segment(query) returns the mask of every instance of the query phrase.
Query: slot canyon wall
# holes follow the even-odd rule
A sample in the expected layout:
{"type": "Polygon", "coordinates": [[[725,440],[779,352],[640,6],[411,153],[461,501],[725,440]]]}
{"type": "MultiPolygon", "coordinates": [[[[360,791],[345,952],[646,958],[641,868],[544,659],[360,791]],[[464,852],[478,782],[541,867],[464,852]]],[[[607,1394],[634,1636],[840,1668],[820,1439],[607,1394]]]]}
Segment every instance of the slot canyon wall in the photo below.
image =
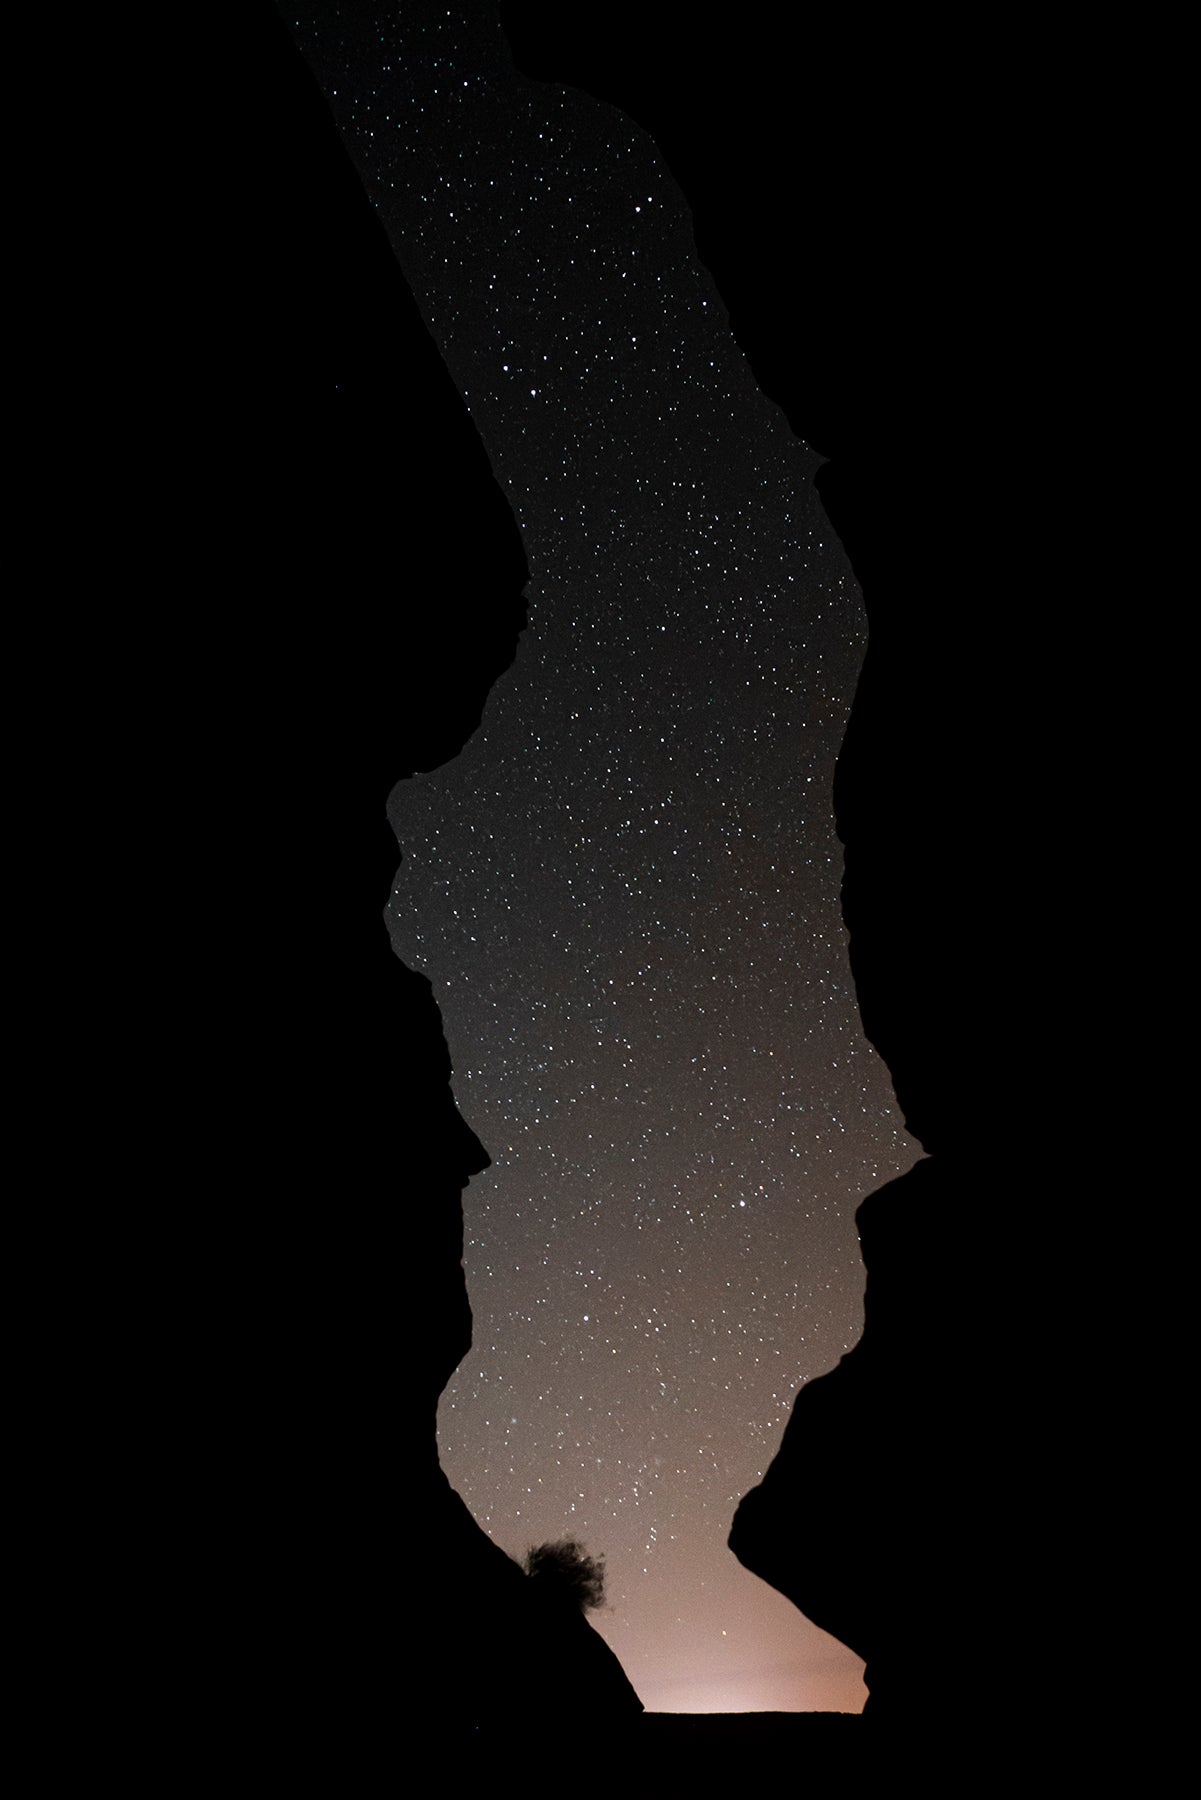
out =
{"type": "MultiPolygon", "coordinates": [[[[1084,900],[1066,808],[1075,763],[1062,718],[1081,625],[1061,545],[1047,555],[1044,511],[1063,446],[1034,293],[1051,222],[1025,202],[1035,150],[1016,151],[995,79],[940,82],[916,27],[807,18],[783,38],[767,10],[651,29],[632,5],[584,12],[508,4],[502,17],[522,69],[610,99],[652,133],[692,204],[698,240],[758,381],[826,462],[817,487],[862,585],[872,636],[836,781],[847,921],[860,1008],[926,1159],[861,1209],[868,1325],[839,1370],[802,1390],[774,1464],[731,1522],[736,1555],[867,1660],[870,1720],[995,1721],[1020,1687],[1029,1704],[1061,1702],[1084,1684],[1061,1660],[1089,1612],[1087,1572],[1069,1549],[1094,1471],[1079,1348],[1060,1302],[1084,1256],[1077,1134],[1090,1074],[1069,1040],[1084,900]]],[[[221,1351],[245,1509],[213,1532],[214,1607],[251,1590],[249,1625],[225,1651],[220,1681],[248,1734],[287,1744],[295,1767],[366,1778],[390,1763],[398,1646],[411,1656],[403,1704],[436,1733],[461,1730],[484,1692],[496,1719],[518,1712],[532,1685],[568,1710],[595,1652],[533,1612],[527,1581],[470,1519],[437,1468],[436,1397],[470,1341],[459,1194],[488,1155],[455,1110],[446,1045],[427,982],[398,964],[378,920],[397,868],[383,803],[396,780],[456,755],[517,648],[527,570],[514,520],[305,66],[270,8],[246,13],[244,88],[215,131],[230,162],[230,289],[240,298],[223,342],[242,385],[241,410],[214,477],[221,513],[212,566],[230,558],[272,603],[245,662],[269,693],[230,852],[275,935],[252,995],[270,1057],[258,1103],[278,1134],[270,1201],[237,1224],[242,1288],[221,1351]],[[379,1592],[401,1595],[401,1617],[381,1616],[379,1592]],[[386,603],[399,586],[423,601],[400,610],[386,603]]]]}

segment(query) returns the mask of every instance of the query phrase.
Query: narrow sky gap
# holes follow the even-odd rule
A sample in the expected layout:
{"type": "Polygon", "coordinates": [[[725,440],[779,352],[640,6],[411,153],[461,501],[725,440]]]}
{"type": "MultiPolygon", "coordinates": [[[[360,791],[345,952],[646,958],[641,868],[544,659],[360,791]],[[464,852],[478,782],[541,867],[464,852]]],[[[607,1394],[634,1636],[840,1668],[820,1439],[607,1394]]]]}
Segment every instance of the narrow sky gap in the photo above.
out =
{"type": "Polygon", "coordinates": [[[455,1064],[458,1103],[494,1160],[465,1196],[474,1347],[442,1401],[443,1465],[481,1522],[510,1551],[569,1530],[607,1558],[612,1610],[595,1616],[649,1707],[662,1710],[856,1709],[863,1700],[858,1661],[735,1563],[724,1543],[734,1505],[769,1462],[799,1384],[829,1368],[859,1335],[863,1278],[852,1217],[864,1194],[914,1161],[883,1067],[859,1029],[838,904],[840,861],[831,812],[831,776],[865,642],[860,595],[811,485],[817,461],[755,388],[693,245],[688,211],[645,134],[591,97],[518,79],[482,7],[379,6],[377,17],[323,2],[295,10],[297,29],[517,514],[532,570],[531,621],[514,667],[494,688],[481,729],[452,764],[397,789],[390,809],[406,858],[389,920],[398,953],[433,979],[455,1064]]]}

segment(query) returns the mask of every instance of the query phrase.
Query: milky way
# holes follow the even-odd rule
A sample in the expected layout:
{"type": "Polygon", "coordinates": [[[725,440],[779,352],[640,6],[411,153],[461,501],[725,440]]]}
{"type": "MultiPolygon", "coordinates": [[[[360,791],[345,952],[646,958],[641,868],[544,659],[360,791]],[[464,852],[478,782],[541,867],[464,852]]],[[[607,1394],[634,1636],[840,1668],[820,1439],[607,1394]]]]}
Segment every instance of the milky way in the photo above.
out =
{"type": "MultiPolygon", "coordinates": [[[[668,1710],[858,1708],[861,1663],[735,1562],[724,1543],[736,1502],[767,1467],[800,1384],[828,1369],[859,1335],[863,1280],[852,1215],[864,1194],[914,1161],[883,1066],[861,1037],[838,906],[840,861],[831,812],[831,776],[866,638],[858,589],[811,485],[818,462],[754,385],[693,242],[690,214],[650,140],[627,118],[586,95],[517,78],[486,7],[313,4],[290,13],[519,521],[531,569],[530,622],[513,669],[495,685],[481,729],[453,763],[396,789],[389,808],[405,857],[388,920],[398,954],[433,980],[453,1058],[458,1103],[493,1159],[464,1195],[475,1344],[441,1403],[443,1466],[482,1524],[509,1551],[570,1532],[607,1559],[610,1609],[595,1616],[649,1707],[668,1710]]],[[[798,304],[820,266],[796,216],[798,304]]]]}

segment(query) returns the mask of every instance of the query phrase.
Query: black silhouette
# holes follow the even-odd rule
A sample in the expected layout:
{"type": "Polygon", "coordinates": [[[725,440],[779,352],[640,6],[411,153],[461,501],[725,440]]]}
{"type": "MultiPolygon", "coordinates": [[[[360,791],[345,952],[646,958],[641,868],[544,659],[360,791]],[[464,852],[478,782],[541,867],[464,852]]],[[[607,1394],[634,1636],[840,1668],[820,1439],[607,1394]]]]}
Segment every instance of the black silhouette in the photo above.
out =
{"type": "MultiPolygon", "coordinates": [[[[121,1738],[148,1746],[157,1790],[188,1773],[337,1792],[376,1791],[418,1738],[456,1749],[539,1721],[636,1717],[639,1703],[581,1613],[539,1603],[539,1586],[481,1532],[437,1469],[434,1406],[470,1337],[459,1195],[487,1157],[450,1097],[450,1062],[428,983],[395,961],[380,919],[398,862],[384,807],[393,782],[456,754],[521,634],[526,566],[514,521],[310,77],[274,10],[239,12],[234,91],[206,119],[214,205],[196,229],[211,294],[144,378],[148,418],[173,420],[138,449],[140,531],[163,560],[146,615],[184,617],[171,653],[153,657],[156,725],[139,748],[154,833],[190,832],[211,884],[203,909],[175,909],[172,1005],[190,1041],[159,1090],[168,1095],[149,1204],[103,1226],[123,1279],[104,1294],[107,1361],[93,1428],[80,1429],[71,1491],[88,1497],[99,1597],[87,1596],[88,1679],[119,1687],[121,1738]],[[168,714],[195,690],[204,727],[178,760],[168,714]]],[[[914,22],[806,14],[804,56],[777,40],[779,7],[657,37],[641,6],[507,6],[508,28],[529,73],[592,87],[652,129],[694,206],[698,236],[759,379],[827,462],[818,487],[863,585],[872,638],[838,775],[847,921],[863,1017],[929,1159],[859,1213],[869,1284],[863,1345],[799,1399],[778,1458],[734,1523],[738,1555],[869,1659],[870,1719],[999,1725],[1015,1707],[1080,1716],[1109,1649],[1093,1549],[1100,1494],[1129,1492],[1140,1466],[1114,1473],[1094,1336],[1075,1342],[1109,1171],[1082,1154],[1083,1123],[1112,1092],[1090,924],[1108,868],[1080,870],[1087,708],[1062,716],[1086,663],[1078,541],[1048,543],[1043,525],[1074,492],[1069,330],[1040,311],[1064,211],[1037,205],[1039,157],[1057,166],[1043,111],[1015,113],[999,37],[956,65],[898,38],[914,22]]]]}
{"type": "Polygon", "coordinates": [[[589,1556],[582,1545],[574,1539],[566,1539],[530,1548],[524,1560],[525,1571],[539,1586],[541,1592],[587,1612],[603,1607],[605,1578],[604,1559],[589,1556]]]}

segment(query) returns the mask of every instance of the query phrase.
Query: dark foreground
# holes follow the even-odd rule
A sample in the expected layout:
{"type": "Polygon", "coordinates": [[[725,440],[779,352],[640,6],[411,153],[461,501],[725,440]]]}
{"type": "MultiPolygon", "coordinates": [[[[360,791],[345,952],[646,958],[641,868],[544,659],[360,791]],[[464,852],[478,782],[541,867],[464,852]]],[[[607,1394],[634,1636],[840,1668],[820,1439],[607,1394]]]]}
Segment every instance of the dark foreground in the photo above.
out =
{"type": "Polygon", "coordinates": [[[910,1755],[917,1753],[925,1768],[924,1793],[985,1792],[960,1761],[928,1744],[921,1752],[882,1734],[860,1715],[833,1713],[651,1714],[619,1727],[592,1724],[585,1705],[571,1722],[529,1719],[520,1731],[489,1740],[477,1739],[468,1751],[471,1772],[484,1787],[507,1775],[520,1780],[526,1793],[615,1794],[736,1794],[747,1780],[792,1796],[865,1794],[876,1791],[879,1776],[903,1776],[910,1755]]]}

